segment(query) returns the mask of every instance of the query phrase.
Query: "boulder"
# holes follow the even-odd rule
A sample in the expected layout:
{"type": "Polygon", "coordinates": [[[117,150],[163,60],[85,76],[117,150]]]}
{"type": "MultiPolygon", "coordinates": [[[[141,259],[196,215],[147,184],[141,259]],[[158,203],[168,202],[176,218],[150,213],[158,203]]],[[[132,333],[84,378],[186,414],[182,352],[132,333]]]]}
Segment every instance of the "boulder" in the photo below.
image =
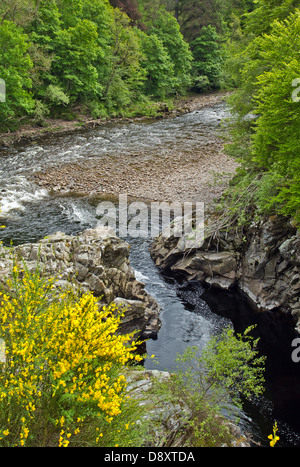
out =
{"type": "Polygon", "coordinates": [[[64,287],[72,286],[84,292],[90,291],[98,298],[100,307],[116,300],[118,304],[127,305],[122,325],[122,332],[127,333],[135,330],[140,338],[156,337],[160,327],[160,321],[159,316],[160,308],[156,301],[146,292],[144,284],[137,280],[133,269],[130,264],[129,257],[130,247],[128,243],[120,239],[108,228],[102,226],[95,229],[89,229],[76,236],[69,236],[62,232],[58,232],[43,239],[36,243],[25,244],[10,248],[0,247],[0,282],[5,282],[5,278],[9,275],[13,264],[12,256],[22,259],[30,270],[34,271],[38,264],[44,276],[58,277],[57,286],[64,287]]]}

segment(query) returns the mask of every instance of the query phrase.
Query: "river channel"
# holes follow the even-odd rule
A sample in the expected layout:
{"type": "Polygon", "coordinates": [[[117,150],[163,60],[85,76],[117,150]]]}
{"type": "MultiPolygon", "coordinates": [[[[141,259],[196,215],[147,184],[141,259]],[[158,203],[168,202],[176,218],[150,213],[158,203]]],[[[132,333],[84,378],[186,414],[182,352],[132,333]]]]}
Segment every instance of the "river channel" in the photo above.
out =
{"type": "MultiPolygon", "coordinates": [[[[192,152],[211,144],[219,136],[220,123],[227,115],[225,104],[220,104],[173,118],[143,122],[119,123],[110,123],[97,128],[52,136],[39,139],[37,143],[23,144],[0,150],[0,206],[2,211],[0,223],[7,226],[0,233],[0,239],[6,244],[19,244],[36,241],[52,233],[62,231],[68,234],[76,234],[97,224],[96,208],[102,197],[80,196],[76,193],[54,193],[32,182],[32,174],[57,167],[62,163],[75,163],[102,157],[114,158],[117,166],[120,155],[130,155],[140,151],[148,157],[153,152],[185,151],[192,152]]],[[[162,327],[156,340],[150,340],[147,344],[148,355],[155,354],[155,360],[147,359],[144,365],[150,369],[174,371],[176,355],[182,353],[187,346],[196,345],[201,349],[211,337],[227,326],[235,326],[235,321],[240,322],[242,315],[252,316],[251,306],[238,294],[227,297],[208,294],[200,284],[187,284],[178,282],[174,277],[163,275],[155,266],[149,254],[150,238],[126,238],[131,245],[131,263],[136,273],[137,279],[145,283],[147,291],[158,301],[162,308],[161,315],[162,327]]],[[[272,431],[274,417],[279,413],[279,425],[282,446],[300,446],[300,426],[295,418],[298,407],[289,407],[289,413],[277,407],[275,401],[277,396],[270,389],[269,394],[246,406],[240,416],[240,425],[243,430],[252,433],[254,441],[264,446],[268,445],[267,437],[272,431]]],[[[285,397],[295,380],[295,374],[286,376],[285,397]]]]}

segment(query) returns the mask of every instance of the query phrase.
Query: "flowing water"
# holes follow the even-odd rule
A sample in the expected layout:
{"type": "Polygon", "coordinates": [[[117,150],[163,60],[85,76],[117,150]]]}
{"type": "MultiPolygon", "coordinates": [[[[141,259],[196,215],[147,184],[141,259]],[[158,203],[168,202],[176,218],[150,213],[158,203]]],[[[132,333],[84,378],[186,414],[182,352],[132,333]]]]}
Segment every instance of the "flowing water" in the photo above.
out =
{"type": "MultiPolygon", "coordinates": [[[[0,222],[6,224],[6,228],[0,232],[0,240],[7,244],[18,244],[36,241],[45,236],[58,231],[63,231],[68,234],[76,234],[85,229],[96,226],[96,202],[88,197],[52,195],[30,182],[30,176],[35,172],[64,163],[95,157],[115,156],[117,165],[119,154],[134,154],[137,150],[143,152],[146,156],[154,151],[189,151],[212,144],[215,140],[221,122],[227,114],[223,104],[170,119],[142,122],[106,124],[96,129],[44,138],[36,144],[20,145],[0,151],[0,204],[2,212],[0,222]]],[[[157,340],[150,340],[147,344],[148,355],[156,354],[155,360],[149,358],[145,362],[145,367],[171,371],[175,370],[175,359],[187,346],[196,345],[201,349],[211,336],[219,332],[226,326],[235,326],[245,315],[250,316],[250,322],[255,314],[239,294],[229,296],[210,294],[198,283],[189,284],[179,283],[175,278],[161,274],[154,265],[149,253],[149,239],[138,239],[128,238],[131,248],[131,263],[136,272],[137,279],[145,283],[147,291],[159,302],[162,308],[161,316],[162,327],[157,340]]],[[[263,445],[267,445],[267,435],[271,433],[274,416],[274,401],[278,395],[272,391],[269,395],[246,407],[240,415],[242,429],[252,433],[255,440],[263,445]]],[[[280,410],[280,426],[283,445],[294,446],[300,445],[300,427],[294,419],[280,410]],[[295,425],[290,426],[291,418],[295,425]]],[[[283,375],[286,379],[282,390],[283,398],[287,399],[291,384],[295,384],[295,376],[293,372],[283,375]]],[[[293,406],[291,413],[298,409],[293,406]]],[[[242,327],[249,321],[244,320],[242,327]]],[[[299,402],[298,395],[294,400],[299,402]]]]}

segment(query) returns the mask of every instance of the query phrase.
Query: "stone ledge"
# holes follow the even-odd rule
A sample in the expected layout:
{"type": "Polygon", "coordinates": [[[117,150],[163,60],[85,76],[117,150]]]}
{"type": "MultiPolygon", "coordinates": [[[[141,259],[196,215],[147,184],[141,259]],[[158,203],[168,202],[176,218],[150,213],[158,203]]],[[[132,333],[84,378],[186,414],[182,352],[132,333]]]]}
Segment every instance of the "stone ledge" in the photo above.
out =
{"type": "Polygon", "coordinates": [[[111,230],[104,227],[86,230],[77,236],[71,236],[58,232],[43,239],[36,243],[20,245],[12,248],[6,248],[0,245],[0,283],[4,284],[6,276],[10,274],[13,262],[11,255],[21,258],[30,270],[34,271],[38,263],[44,276],[54,276],[58,278],[57,286],[64,287],[72,286],[84,292],[90,290],[99,300],[99,305],[109,304],[116,299],[126,301],[130,305],[126,311],[122,327],[124,333],[136,331],[139,338],[155,337],[160,328],[160,322],[159,318],[160,308],[156,301],[145,290],[144,284],[138,281],[130,264],[129,257],[130,246],[124,241],[115,236],[111,230]]]}

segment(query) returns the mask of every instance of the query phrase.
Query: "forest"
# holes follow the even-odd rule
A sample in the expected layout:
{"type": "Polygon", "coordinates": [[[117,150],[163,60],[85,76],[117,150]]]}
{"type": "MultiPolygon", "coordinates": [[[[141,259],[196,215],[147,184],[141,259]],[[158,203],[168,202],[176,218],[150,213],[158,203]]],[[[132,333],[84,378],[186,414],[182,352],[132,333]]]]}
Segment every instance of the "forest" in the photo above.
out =
{"type": "Polygon", "coordinates": [[[83,114],[95,119],[122,116],[155,115],[156,109],[155,103],[191,93],[200,93],[219,90],[231,90],[229,102],[232,114],[230,142],[226,150],[241,162],[241,167],[233,183],[230,195],[241,222],[245,222],[249,216],[249,198],[259,214],[275,212],[290,216],[299,224],[300,178],[299,135],[300,31],[300,0],[62,0],[2,0],[0,6],[0,75],[2,86],[0,109],[0,128],[2,132],[13,131],[27,122],[42,126],[48,117],[71,120],[83,114]]]}

